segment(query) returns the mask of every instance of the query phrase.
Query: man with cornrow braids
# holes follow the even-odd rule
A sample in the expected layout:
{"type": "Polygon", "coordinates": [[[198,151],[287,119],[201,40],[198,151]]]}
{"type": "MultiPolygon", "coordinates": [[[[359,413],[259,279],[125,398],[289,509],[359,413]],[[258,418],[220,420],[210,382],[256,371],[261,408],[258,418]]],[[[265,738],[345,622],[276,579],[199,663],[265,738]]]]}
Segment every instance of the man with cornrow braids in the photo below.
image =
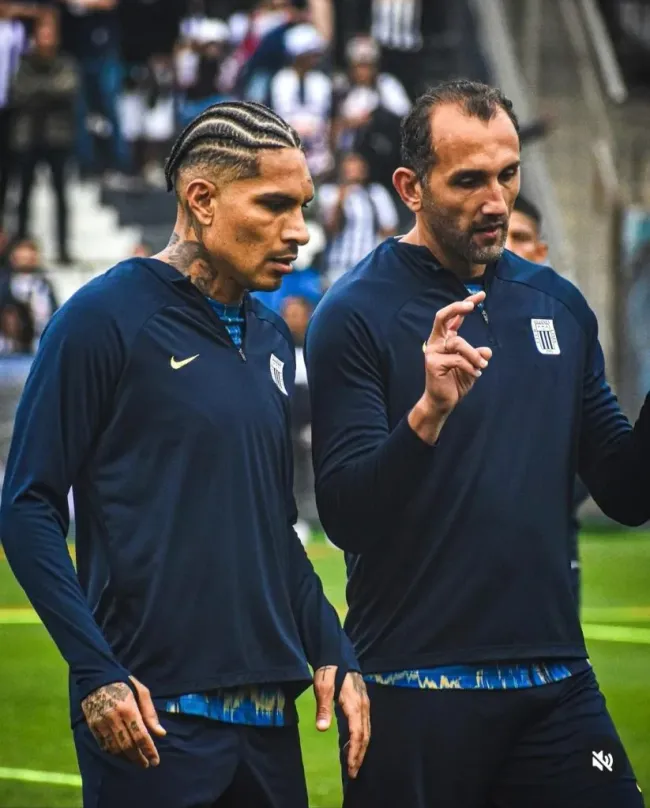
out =
{"type": "Polygon", "coordinates": [[[177,220],[168,246],[155,257],[125,260],[78,291],[52,320],[44,334],[19,408],[3,492],[0,531],[11,566],[69,666],[72,721],[86,808],[225,808],[307,808],[294,698],[313,681],[317,704],[317,728],[328,728],[334,700],[349,719],[348,773],[356,777],[369,740],[368,700],[354,653],[295,532],[289,414],[295,367],[291,337],[284,322],[248,293],[277,290],[307,236],[302,210],[314,194],[298,135],[271,110],[253,103],[225,103],[210,107],[181,133],[166,164],[167,183],[178,199],[177,220]],[[65,547],[69,521],[66,496],[72,486],[75,500],[77,575],[65,547]]]}

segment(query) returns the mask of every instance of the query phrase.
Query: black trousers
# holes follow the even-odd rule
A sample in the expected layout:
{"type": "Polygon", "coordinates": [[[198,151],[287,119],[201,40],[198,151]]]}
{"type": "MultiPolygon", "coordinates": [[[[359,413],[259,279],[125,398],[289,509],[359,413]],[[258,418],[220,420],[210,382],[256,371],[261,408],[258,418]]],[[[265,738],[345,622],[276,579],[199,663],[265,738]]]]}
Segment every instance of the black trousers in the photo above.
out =
{"type": "MultiPolygon", "coordinates": [[[[589,670],[557,683],[520,690],[422,690],[368,683],[371,708],[372,736],[366,757],[356,780],[348,780],[343,769],[345,792],[344,808],[643,808],[644,804],[630,762],[618,736],[593,672],[589,670]]],[[[346,723],[337,712],[341,745],[347,741],[346,723]]]]}
{"type": "Polygon", "coordinates": [[[68,251],[68,210],[66,194],[66,165],[69,154],[68,150],[38,147],[19,155],[18,163],[20,175],[20,199],[18,209],[18,237],[23,238],[28,235],[29,225],[30,200],[37,166],[43,163],[47,164],[50,170],[51,178],[56,200],[57,228],[57,238],[60,257],[64,257],[68,251]]]}
{"type": "Polygon", "coordinates": [[[145,771],[122,758],[101,751],[85,722],[75,725],[74,737],[83,785],[83,808],[308,808],[308,799],[297,726],[261,727],[234,725],[196,716],[161,712],[159,717],[168,734],[163,738],[154,738],[160,757],[160,766],[145,771]]]}

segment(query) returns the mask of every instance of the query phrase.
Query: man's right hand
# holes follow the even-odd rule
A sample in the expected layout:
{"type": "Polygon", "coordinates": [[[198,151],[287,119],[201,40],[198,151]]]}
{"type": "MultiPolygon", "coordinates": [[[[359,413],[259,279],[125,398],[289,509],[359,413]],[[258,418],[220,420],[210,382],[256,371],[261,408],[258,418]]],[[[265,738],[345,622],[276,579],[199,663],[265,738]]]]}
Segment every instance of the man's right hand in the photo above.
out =
{"type": "Polygon", "coordinates": [[[87,724],[102,750],[115,755],[123,755],[136,764],[144,768],[159,765],[160,757],[149,732],[161,737],[167,733],[160,724],[148,689],[134,678],[130,677],[138,696],[137,701],[128,685],[122,681],[106,685],[88,695],[82,702],[82,707],[87,724]]]}
{"type": "Polygon", "coordinates": [[[430,337],[424,346],[426,379],[425,392],[408,416],[410,426],[422,440],[431,444],[435,443],[447,418],[460,401],[470,390],[487,365],[492,355],[491,349],[487,347],[474,348],[457,334],[466,316],[485,299],[485,292],[479,292],[438,311],[430,337]]]}

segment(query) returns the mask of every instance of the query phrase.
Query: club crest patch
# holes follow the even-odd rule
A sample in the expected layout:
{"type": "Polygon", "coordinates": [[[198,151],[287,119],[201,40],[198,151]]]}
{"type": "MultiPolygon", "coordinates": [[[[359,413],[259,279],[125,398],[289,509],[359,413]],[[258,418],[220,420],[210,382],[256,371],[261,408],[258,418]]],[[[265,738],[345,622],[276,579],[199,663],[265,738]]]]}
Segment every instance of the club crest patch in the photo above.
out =
{"type": "Polygon", "coordinates": [[[541,319],[533,318],[531,321],[531,326],[536,346],[540,353],[546,355],[558,355],[561,353],[559,344],[553,321],[552,319],[541,319]]]}
{"type": "Polygon", "coordinates": [[[284,383],[284,376],[283,372],[285,363],[273,354],[271,354],[270,361],[270,370],[272,379],[278,388],[284,395],[288,395],[288,393],[284,383]]]}

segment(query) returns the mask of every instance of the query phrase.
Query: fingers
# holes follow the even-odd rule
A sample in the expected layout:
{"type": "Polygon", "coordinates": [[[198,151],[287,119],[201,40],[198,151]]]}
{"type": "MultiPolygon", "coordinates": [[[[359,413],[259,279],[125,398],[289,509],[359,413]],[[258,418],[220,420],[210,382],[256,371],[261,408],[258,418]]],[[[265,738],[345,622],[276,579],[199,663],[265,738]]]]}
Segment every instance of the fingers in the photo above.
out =
{"type": "Polygon", "coordinates": [[[126,724],[131,738],[135,747],[143,757],[148,765],[157,766],[160,762],[159,754],[149,732],[146,727],[141,716],[140,715],[131,717],[126,724]]]}
{"type": "Polygon", "coordinates": [[[477,368],[459,354],[438,354],[427,358],[427,371],[434,373],[437,376],[443,376],[452,370],[456,370],[465,374],[473,378],[479,378],[482,374],[482,370],[477,368]]]}
{"type": "Polygon", "coordinates": [[[342,688],[339,702],[348,721],[349,740],[347,750],[347,764],[349,776],[354,779],[357,775],[365,756],[370,739],[370,705],[363,679],[359,673],[349,673],[342,688]]]}
{"type": "Polygon", "coordinates": [[[357,775],[360,767],[363,760],[369,739],[367,732],[368,723],[364,718],[360,704],[350,704],[347,699],[343,699],[341,705],[343,711],[346,716],[348,724],[349,741],[347,751],[347,766],[349,776],[354,779],[357,775]]]}
{"type": "Polygon", "coordinates": [[[151,698],[150,691],[136,679],[131,676],[130,679],[136,690],[138,704],[144,723],[148,730],[161,737],[166,735],[166,731],[159,722],[157,714],[151,698]]]}
{"type": "Polygon", "coordinates": [[[91,731],[101,750],[110,754],[116,755],[122,753],[119,746],[110,728],[98,727],[92,727],[91,731]]]}
{"type": "MultiPolygon", "coordinates": [[[[465,340],[458,336],[454,336],[446,341],[445,346],[446,353],[459,355],[466,359],[469,364],[477,370],[481,371],[487,368],[489,356],[487,359],[481,352],[481,350],[473,347],[465,340]]],[[[491,357],[491,350],[486,348],[484,351],[488,351],[491,357]]]]}
{"type": "MultiPolygon", "coordinates": [[[[88,725],[101,748],[110,754],[122,754],[137,765],[147,768],[151,765],[157,766],[161,761],[132,691],[125,682],[117,682],[100,688],[89,695],[81,704],[88,725]]],[[[148,690],[137,681],[133,680],[136,691],[142,700],[147,716],[153,727],[160,727],[148,690]]],[[[166,734],[163,728],[161,733],[158,729],[156,734],[166,734]]]]}
{"type": "MultiPolygon", "coordinates": [[[[125,721],[115,721],[114,732],[117,738],[122,754],[133,763],[143,768],[148,768],[150,764],[150,760],[141,746],[135,738],[130,726],[134,723],[135,719],[129,720],[125,721]]],[[[152,746],[154,745],[149,737],[152,746]]],[[[159,760],[154,765],[158,765],[159,760]]]]}
{"type": "Polygon", "coordinates": [[[102,719],[99,725],[90,728],[101,749],[106,752],[113,755],[123,755],[136,764],[144,768],[149,768],[149,762],[147,758],[140,750],[134,741],[127,727],[117,714],[102,719]]]}
{"type": "Polygon", "coordinates": [[[462,324],[464,317],[472,311],[478,303],[482,302],[485,298],[485,292],[480,292],[471,295],[461,301],[457,301],[439,310],[436,315],[429,341],[444,337],[453,320],[454,330],[458,330],[462,324]]]}
{"type": "Polygon", "coordinates": [[[315,671],[314,678],[314,689],[317,709],[316,718],[316,726],[319,731],[326,731],[331,726],[332,718],[332,707],[334,698],[335,686],[336,666],[325,666],[315,671]]]}

